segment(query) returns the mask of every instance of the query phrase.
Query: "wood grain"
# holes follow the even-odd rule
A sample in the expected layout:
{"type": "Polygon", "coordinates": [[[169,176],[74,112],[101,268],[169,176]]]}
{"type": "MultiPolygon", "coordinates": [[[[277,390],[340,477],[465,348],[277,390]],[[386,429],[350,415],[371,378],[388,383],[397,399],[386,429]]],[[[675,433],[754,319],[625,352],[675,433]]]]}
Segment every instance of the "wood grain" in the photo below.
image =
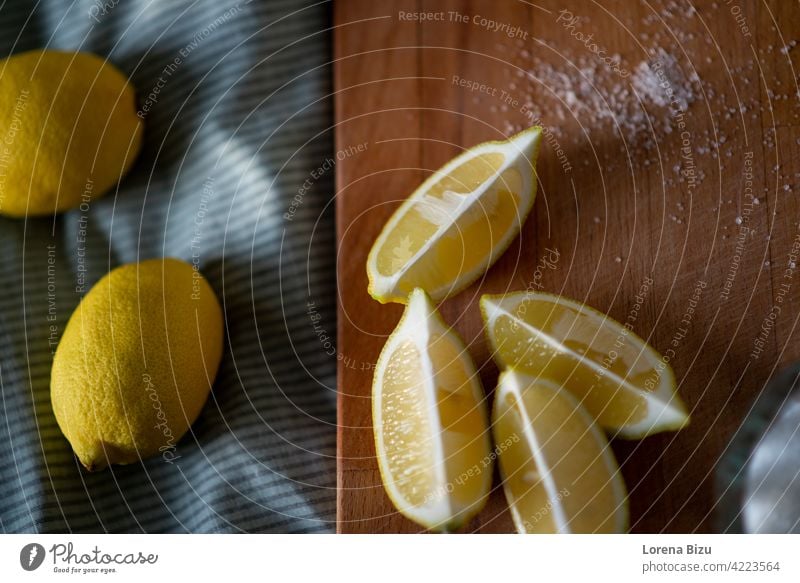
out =
{"type": "MultiPolygon", "coordinates": [[[[698,179],[694,187],[676,173],[683,139],[673,116],[665,120],[671,132],[655,131],[654,147],[638,147],[610,131],[584,131],[596,120],[585,115],[560,117],[558,109],[542,112],[542,121],[557,138],[545,144],[538,164],[539,192],[534,210],[519,237],[483,280],[441,305],[442,314],[463,336],[490,392],[498,372],[489,358],[477,306],[479,295],[540,285],[546,290],[580,299],[624,322],[635,309],[634,330],[671,358],[682,396],[692,410],[692,424],[682,432],[657,435],[638,442],[613,441],[630,494],[632,532],[703,532],[711,530],[715,499],[713,472],[717,460],[776,366],[800,357],[796,324],[800,309],[800,283],[788,266],[799,231],[800,153],[796,78],[800,49],[779,51],[800,33],[800,9],[790,2],[738,2],[739,23],[726,3],[699,2],[695,13],[654,2],[561,3],[553,1],[343,1],[334,3],[336,145],[342,155],[336,166],[339,312],[338,333],[339,366],[338,525],[339,532],[420,532],[420,528],[398,514],[384,495],[374,456],[370,408],[372,369],[385,340],[398,321],[403,307],[375,303],[367,294],[365,257],[387,218],[426,176],[466,147],[508,134],[511,128],[531,125],[522,103],[553,104],[553,87],[532,73],[546,65],[580,79],[583,64],[597,56],[557,19],[562,8],[580,16],[578,29],[633,69],[656,46],[677,57],[683,72],[699,77],[686,116],[686,130],[698,179]],[[519,40],[480,24],[482,18],[519,27],[527,36],[519,40]],[[460,86],[454,76],[497,88],[497,95],[478,94],[460,86]],[[537,264],[548,249],[559,252],[557,268],[536,271],[537,264]],[[401,13],[443,12],[444,21],[409,21],[401,13]],[[771,313],[777,311],[759,353],[754,348],[771,313]],[[567,171],[555,149],[562,148],[570,167],[567,171]],[[503,101],[501,90],[517,101],[503,101]]],[[[511,525],[497,481],[489,506],[464,530],[480,532],[510,532],[511,525]]],[[[611,92],[622,80],[603,74],[597,92],[611,92]]]]}

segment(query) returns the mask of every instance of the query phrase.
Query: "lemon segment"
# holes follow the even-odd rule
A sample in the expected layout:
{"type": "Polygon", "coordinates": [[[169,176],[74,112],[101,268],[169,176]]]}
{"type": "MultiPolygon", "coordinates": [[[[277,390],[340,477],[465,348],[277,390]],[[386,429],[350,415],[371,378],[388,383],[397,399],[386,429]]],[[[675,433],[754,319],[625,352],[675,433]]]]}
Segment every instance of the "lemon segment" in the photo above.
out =
{"type": "Polygon", "coordinates": [[[503,252],[518,233],[534,202],[536,191],[535,165],[541,136],[541,128],[533,127],[505,141],[489,142],[470,148],[430,176],[400,207],[389,220],[372,247],[368,259],[369,292],[377,301],[404,303],[412,290],[420,286],[436,301],[459,292],[485,272],[503,252]]]}
{"type": "Polygon", "coordinates": [[[628,519],[627,500],[624,483],[607,441],[590,415],[569,392],[549,381],[534,378],[512,370],[501,373],[495,399],[492,422],[504,490],[516,528],[521,533],[621,533],[627,530],[628,519]]]}
{"type": "Polygon", "coordinates": [[[671,368],[655,350],[626,327],[607,316],[579,302],[555,295],[537,292],[518,292],[500,296],[484,295],[481,300],[481,308],[495,360],[503,367],[512,367],[538,378],[547,379],[569,390],[607,431],[625,438],[638,438],[660,431],[678,429],[688,423],[689,418],[684,405],[677,394],[674,374],[671,368]]]}
{"type": "Polygon", "coordinates": [[[402,319],[384,347],[377,364],[373,384],[373,422],[376,452],[385,490],[396,507],[402,514],[429,529],[445,531],[456,530],[468,522],[484,505],[490,488],[492,472],[489,431],[482,387],[474,365],[458,335],[445,325],[429,297],[418,288],[412,293],[402,319]]]}

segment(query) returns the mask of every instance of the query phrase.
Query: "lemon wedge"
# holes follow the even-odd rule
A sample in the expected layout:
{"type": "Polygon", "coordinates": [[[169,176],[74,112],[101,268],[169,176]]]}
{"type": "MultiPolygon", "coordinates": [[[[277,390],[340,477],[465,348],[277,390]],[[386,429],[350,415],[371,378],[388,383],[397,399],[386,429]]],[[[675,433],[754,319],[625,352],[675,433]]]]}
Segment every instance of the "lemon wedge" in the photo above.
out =
{"type": "Polygon", "coordinates": [[[512,370],[501,373],[495,399],[492,420],[493,431],[505,493],[516,528],[521,533],[622,533],[627,529],[628,517],[626,490],[616,462],[605,437],[593,419],[572,394],[550,381],[539,379],[512,370]]]}
{"type": "Polygon", "coordinates": [[[502,366],[511,367],[542,379],[547,379],[569,390],[608,432],[627,438],[639,438],[661,431],[679,429],[690,421],[685,406],[677,394],[674,373],[666,361],[650,346],[626,327],[607,316],[579,302],[551,294],[536,292],[518,292],[500,296],[485,295],[481,299],[481,309],[495,360],[502,366]]]}
{"type": "Polygon", "coordinates": [[[487,415],[482,387],[474,365],[461,338],[443,322],[431,300],[423,290],[417,289],[412,292],[402,319],[386,343],[377,362],[373,383],[373,420],[376,454],[385,490],[397,509],[405,516],[431,530],[452,531],[466,524],[484,505],[491,485],[492,463],[487,415]]]}
{"type": "Polygon", "coordinates": [[[382,303],[392,302],[405,303],[410,292],[417,287],[424,289],[436,301],[459,292],[475,280],[497,260],[518,233],[533,205],[537,186],[535,167],[541,136],[541,127],[532,127],[505,141],[487,142],[468,149],[430,176],[395,212],[385,226],[372,247],[367,262],[370,295],[382,303]]]}

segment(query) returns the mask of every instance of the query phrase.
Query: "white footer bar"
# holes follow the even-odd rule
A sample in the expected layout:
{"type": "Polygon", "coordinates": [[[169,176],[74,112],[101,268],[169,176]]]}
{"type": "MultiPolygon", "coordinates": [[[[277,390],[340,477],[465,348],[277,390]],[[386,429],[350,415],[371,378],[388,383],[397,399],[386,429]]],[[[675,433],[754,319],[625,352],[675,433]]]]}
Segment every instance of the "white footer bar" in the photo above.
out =
{"type": "Polygon", "coordinates": [[[4,535],[0,536],[0,582],[56,580],[134,582],[167,581],[169,577],[180,577],[182,582],[209,581],[232,583],[243,581],[315,581],[387,583],[443,580],[458,583],[470,581],[492,582],[507,576],[506,583],[526,581],[573,581],[582,576],[586,581],[717,581],[721,582],[750,581],[800,581],[799,537],[795,535],[624,535],[613,536],[417,535],[4,535]]]}

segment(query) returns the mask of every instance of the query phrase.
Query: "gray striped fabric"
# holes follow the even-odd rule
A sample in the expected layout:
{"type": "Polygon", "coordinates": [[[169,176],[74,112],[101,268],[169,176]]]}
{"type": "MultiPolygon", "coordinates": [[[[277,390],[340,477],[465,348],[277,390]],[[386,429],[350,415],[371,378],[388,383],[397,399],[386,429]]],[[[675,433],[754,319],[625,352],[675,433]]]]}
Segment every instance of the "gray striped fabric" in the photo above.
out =
{"type": "Polygon", "coordinates": [[[0,1],[0,48],[3,56],[39,47],[90,51],[107,57],[133,79],[145,121],[145,147],[135,167],[115,192],[93,203],[87,213],[77,209],[57,218],[22,221],[0,218],[0,481],[0,530],[7,532],[305,532],[333,530],[335,491],[335,356],[328,356],[319,335],[335,336],[335,263],[331,173],[310,180],[301,197],[297,191],[332,152],[330,85],[330,19],[328,3],[299,0],[172,0],[0,1]],[[225,309],[228,346],[210,399],[193,429],[178,445],[179,461],[171,465],[159,459],[91,474],[79,468],[53,417],[49,397],[51,354],[50,315],[60,335],[81,296],[75,284],[84,273],[88,287],[116,265],[163,255],[197,261],[219,295],[225,309]]]}

